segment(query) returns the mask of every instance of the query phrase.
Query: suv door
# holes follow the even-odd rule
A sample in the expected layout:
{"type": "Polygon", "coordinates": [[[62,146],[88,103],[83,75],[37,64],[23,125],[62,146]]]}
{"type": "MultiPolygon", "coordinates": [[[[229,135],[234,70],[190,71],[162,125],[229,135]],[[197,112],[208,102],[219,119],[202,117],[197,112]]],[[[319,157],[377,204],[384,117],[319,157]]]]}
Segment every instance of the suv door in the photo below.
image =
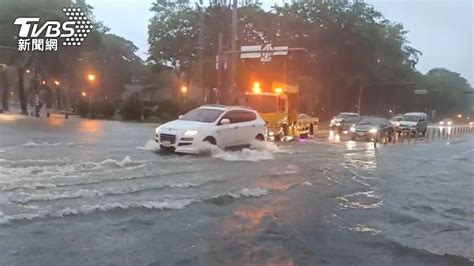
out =
{"type": "Polygon", "coordinates": [[[237,138],[237,130],[239,127],[238,123],[240,118],[239,114],[237,110],[230,110],[223,115],[219,120],[216,127],[216,133],[218,140],[218,145],[225,147],[233,146],[234,145],[238,145],[236,138],[237,138]],[[220,122],[224,119],[229,119],[230,123],[231,124],[223,125],[220,122]]]}
{"type": "Polygon", "coordinates": [[[417,124],[418,133],[419,132],[425,132],[425,131],[427,127],[427,122],[426,117],[422,116],[421,116],[417,124]]]}
{"type": "Polygon", "coordinates": [[[253,112],[252,111],[240,110],[239,112],[238,110],[239,118],[239,125],[237,131],[237,135],[236,137],[239,143],[239,145],[244,145],[251,144],[252,140],[256,139],[255,138],[258,134],[257,120],[257,115],[253,112]]]}

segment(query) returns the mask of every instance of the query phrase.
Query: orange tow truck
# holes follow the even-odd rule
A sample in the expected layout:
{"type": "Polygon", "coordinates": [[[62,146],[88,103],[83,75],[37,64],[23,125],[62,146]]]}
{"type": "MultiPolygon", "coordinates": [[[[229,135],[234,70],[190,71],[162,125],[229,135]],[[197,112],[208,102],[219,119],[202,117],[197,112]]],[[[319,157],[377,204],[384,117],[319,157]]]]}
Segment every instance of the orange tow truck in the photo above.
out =
{"type": "Polygon", "coordinates": [[[282,141],[297,138],[307,138],[313,135],[319,122],[318,118],[308,116],[307,114],[298,114],[299,88],[300,87],[277,82],[273,82],[271,88],[263,89],[258,81],[253,84],[252,90],[245,93],[242,104],[250,107],[258,111],[267,124],[267,139],[277,141],[282,141]]]}

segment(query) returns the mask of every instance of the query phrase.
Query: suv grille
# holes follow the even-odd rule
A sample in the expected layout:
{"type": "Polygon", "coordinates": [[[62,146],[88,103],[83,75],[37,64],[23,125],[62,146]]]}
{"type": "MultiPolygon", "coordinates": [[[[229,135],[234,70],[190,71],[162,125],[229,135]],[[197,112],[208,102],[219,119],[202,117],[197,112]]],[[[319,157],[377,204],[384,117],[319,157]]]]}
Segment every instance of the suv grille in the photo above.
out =
{"type": "Polygon", "coordinates": [[[172,144],[174,144],[176,140],[176,135],[170,134],[160,134],[160,140],[161,142],[165,141],[169,141],[172,144]]]}

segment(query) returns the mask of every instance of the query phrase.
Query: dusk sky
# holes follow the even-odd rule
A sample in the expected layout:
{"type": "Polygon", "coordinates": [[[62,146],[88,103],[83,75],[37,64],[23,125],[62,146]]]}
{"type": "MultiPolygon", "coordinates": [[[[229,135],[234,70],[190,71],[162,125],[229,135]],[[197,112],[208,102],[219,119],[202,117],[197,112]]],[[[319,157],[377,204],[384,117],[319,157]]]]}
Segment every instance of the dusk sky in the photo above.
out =
{"type": "MultiPolygon", "coordinates": [[[[408,31],[408,38],[414,48],[419,50],[423,53],[416,68],[424,73],[435,67],[444,67],[452,71],[458,72],[473,85],[474,81],[474,45],[473,41],[474,31],[474,0],[369,0],[365,2],[371,4],[387,18],[392,21],[401,22],[408,31]]],[[[147,28],[152,14],[149,10],[154,0],[91,0],[87,1],[94,7],[94,13],[97,19],[103,22],[110,28],[111,32],[129,39],[140,49],[138,55],[145,59],[147,50],[147,28]]],[[[282,3],[282,1],[263,0],[264,8],[269,7],[275,3],[282,3]]]]}

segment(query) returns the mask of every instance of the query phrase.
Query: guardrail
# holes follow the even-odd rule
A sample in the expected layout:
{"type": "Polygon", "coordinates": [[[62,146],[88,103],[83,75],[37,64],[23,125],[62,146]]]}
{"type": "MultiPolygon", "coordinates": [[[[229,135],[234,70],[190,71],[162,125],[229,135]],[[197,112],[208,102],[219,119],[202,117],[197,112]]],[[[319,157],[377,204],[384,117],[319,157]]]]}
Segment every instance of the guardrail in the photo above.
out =
{"type": "MultiPolygon", "coordinates": [[[[439,140],[449,140],[461,137],[470,134],[474,134],[474,126],[464,125],[466,126],[460,126],[444,127],[442,126],[434,128],[427,128],[424,136],[420,136],[420,132],[410,133],[406,133],[394,134],[392,138],[390,139],[387,134],[382,138],[382,142],[385,146],[390,143],[394,144],[401,143],[433,142],[439,140]]],[[[374,140],[374,146],[381,141],[374,140]]]]}

